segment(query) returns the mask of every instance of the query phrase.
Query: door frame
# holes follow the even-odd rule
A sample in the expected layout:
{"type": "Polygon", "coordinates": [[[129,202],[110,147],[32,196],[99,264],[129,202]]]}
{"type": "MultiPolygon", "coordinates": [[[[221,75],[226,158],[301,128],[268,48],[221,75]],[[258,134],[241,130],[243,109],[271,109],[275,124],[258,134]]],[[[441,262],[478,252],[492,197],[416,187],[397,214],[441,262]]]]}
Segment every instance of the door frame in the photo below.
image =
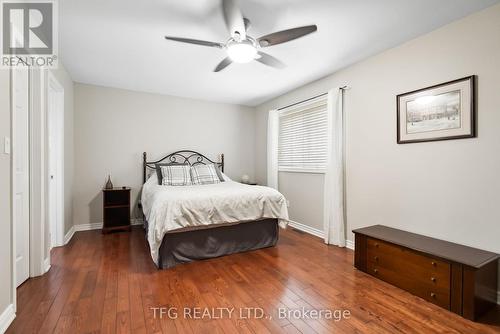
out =
{"type": "Polygon", "coordinates": [[[30,132],[31,144],[30,155],[30,190],[31,202],[30,211],[31,215],[30,236],[30,277],[40,276],[46,272],[44,262],[46,210],[45,206],[46,196],[46,134],[46,83],[44,69],[36,68],[30,68],[30,132]]]}
{"type": "Polygon", "coordinates": [[[65,216],[64,207],[64,142],[64,88],[52,73],[51,71],[48,71],[47,82],[47,166],[47,214],[48,222],[47,226],[49,229],[50,233],[54,234],[56,243],[52,244],[52,238],[48,237],[48,261],[50,266],[50,251],[52,247],[64,245],[64,220],[65,216]],[[54,117],[53,112],[56,112],[57,124],[61,126],[57,130],[57,135],[56,137],[59,142],[57,149],[59,150],[59,158],[57,170],[59,172],[58,179],[56,199],[57,213],[56,231],[51,231],[50,212],[50,194],[51,190],[50,183],[50,164],[51,154],[48,142],[50,128],[49,126],[51,117],[54,117]],[[57,104],[55,110],[51,110],[50,105],[50,95],[54,93],[57,99],[57,104]]]}

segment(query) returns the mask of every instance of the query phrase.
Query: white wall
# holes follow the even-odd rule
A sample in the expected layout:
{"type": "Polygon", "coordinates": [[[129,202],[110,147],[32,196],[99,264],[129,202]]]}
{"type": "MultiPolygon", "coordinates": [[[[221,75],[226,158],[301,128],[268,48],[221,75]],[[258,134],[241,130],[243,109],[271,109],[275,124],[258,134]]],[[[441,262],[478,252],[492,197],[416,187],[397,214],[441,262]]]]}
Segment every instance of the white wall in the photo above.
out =
{"type": "MultiPolygon", "coordinates": [[[[115,186],[132,186],[132,201],[136,202],[142,183],[142,153],[146,151],[150,159],[157,159],[176,150],[191,149],[199,152],[214,160],[218,159],[220,153],[225,153],[225,169],[227,174],[234,179],[240,179],[242,174],[248,174],[252,179],[254,175],[254,119],[253,108],[233,105],[204,102],[195,100],[88,85],[75,84],[75,187],[74,224],[102,223],[102,199],[101,190],[109,173],[115,186]]],[[[138,209],[134,211],[134,217],[141,217],[138,209]]]]}
{"type": "MultiPolygon", "coordinates": [[[[323,210],[324,178],[324,174],[310,174],[290,172],[279,172],[278,183],[278,190],[285,196],[289,203],[289,216],[292,220],[311,227],[319,231],[323,231],[323,210]]],[[[264,185],[264,182],[259,183],[264,185]]]]}
{"type": "Polygon", "coordinates": [[[0,315],[2,315],[8,306],[13,302],[11,268],[12,261],[11,220],[11,166],[10,155],[3,154],[4,137],[10,137],[11,126],[10,111],[10,74],[9,70],[0,70],[0,165],[0,229],[2,232],[0,235],[0,269],[0,315]]]}
{"type": "MultiPolygon", "coordinates": [[[[267,111],[327,91],[331,88],[346,84],[353,88],[345,94],[345,107],[347,127],[347,209],[348,239],[353,240],[352,229],[375,224],[382,224],[500,253],[500,192],[500,109],[500,4],[456,22],[291,92],[258,107],[256,117],[256,177],[259,182],[265,182],[267,111]],[[396,94],[463,77],[472,74],[478,75],[478,138],[403,145],[396,144],[396,94]]],[[[300,204],[300,208],[293,208],[302,219],[301,223],[309,225],[317,209],[300,204]]],[[[305,192],[322,191],[316,182],[310,186],[310,176],[301,177],[295,188],[305,192]]],[[[287,196],[299,196],[294,193],[287,196]]]]}

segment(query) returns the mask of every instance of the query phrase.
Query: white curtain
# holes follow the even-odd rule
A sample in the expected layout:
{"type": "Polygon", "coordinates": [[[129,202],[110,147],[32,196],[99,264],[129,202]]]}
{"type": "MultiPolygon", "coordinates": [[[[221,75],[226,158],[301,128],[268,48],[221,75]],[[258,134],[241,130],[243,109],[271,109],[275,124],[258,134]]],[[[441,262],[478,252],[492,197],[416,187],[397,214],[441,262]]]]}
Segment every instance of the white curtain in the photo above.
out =
{"type": "Polygon", "coordinates": [[[278,146],[279,124],[279,114],[278,110],[269,110],[268,120],[267,143],[267,186],[278,189],[278,146]]]}
{"type": "Polygon", "coordinates": [[[324,235],[325,243],[345,247],[345,231],[344,198],[344,155],[343,102],[343,96],[341,88],[337,88],[328,92],[328,107],[329,143],[327,168],[325,173],[324,196],[324,235]]]}

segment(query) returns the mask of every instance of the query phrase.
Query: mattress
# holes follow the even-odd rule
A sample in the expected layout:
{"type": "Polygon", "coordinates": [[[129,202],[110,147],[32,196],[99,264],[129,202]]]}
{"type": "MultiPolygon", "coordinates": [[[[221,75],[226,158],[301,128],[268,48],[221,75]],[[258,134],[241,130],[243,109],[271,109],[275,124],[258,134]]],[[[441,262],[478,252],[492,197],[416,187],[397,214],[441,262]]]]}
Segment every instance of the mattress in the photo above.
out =
{"type": "Polygon", "coordinates": [[[262,186],[247,185],[229,180],[217,184],[184,186],[170,186],[158,185],[157,176],[153,173],[143,187],[141,199],[145,217],[148,223],[147,236],[153,261],[159,265],[159,249],[166,234],[183,232],[246,223],[251,224],[262,219],[277,219],[278,225],[282,228],[286,228],[288,221],[288,212],[285,197],[274,189],[262,186]]]}

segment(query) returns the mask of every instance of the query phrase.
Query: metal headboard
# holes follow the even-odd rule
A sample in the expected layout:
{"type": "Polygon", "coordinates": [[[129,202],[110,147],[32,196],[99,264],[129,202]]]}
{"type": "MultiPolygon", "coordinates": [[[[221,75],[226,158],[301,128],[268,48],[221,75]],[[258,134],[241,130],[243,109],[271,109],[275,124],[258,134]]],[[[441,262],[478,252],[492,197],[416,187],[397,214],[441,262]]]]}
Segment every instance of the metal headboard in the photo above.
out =
{"type": "Polygon", "coordinates": [[[219,166],[222,172],[224,172],[224,154],[220,155],[220,162],[215,162],[203,155],[197,152],[189,150],[182,150],[172,153],[171,153],[160,159],[156,161],[147,161],[147,154],[145,151],[143,154],[143,183],[147,182],[147,174],[148,168],[155,171],[156,167],[155,164],[164,162],[169,163],[189,164],[191,166],[202,164],[214,164],[219,166]]]}

